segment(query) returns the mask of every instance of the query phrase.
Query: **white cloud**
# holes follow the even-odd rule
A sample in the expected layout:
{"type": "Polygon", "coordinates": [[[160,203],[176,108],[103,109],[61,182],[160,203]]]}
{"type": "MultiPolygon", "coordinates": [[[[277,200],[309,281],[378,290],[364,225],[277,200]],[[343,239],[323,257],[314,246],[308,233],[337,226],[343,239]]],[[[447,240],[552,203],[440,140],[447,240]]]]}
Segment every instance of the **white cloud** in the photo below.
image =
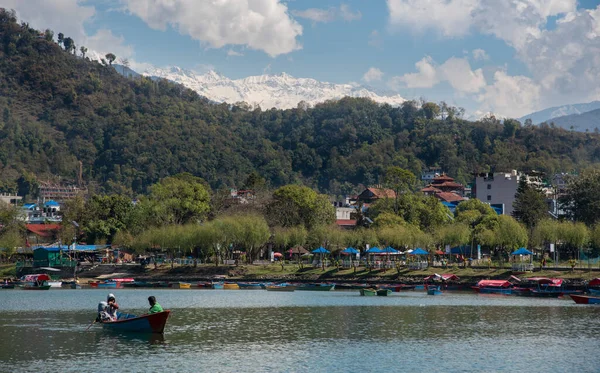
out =
{"type": "Polygon", "coordinates": [[[348,21],[360,20],[362,17],[362,15],[360,11],[353,12],[347,4],[341,4],[340,7],[340,15],[343,20],[348,21]]]}
{"type": "Polygon", "coordinates": [[[169,25],[182,34],[187,35],[213,48],[220,48],[226,45],[244,45],[252,49],[261,50],[273,57],[302,49],[296,38],[302,34],[302,26],[289,16],[287,6],[278,0],[221,0],[217,1],[165,0],[121,0],[127,10],[141,19],[151,28],[165,31],[169,25]]]}
{"type": "Polygon", "coordinates": [[[437,29],[445,36],[460,36],[464,35],[468,32],[471,23],[472,13],[480,0],[387,0],[389,15],[389,21],[392,26],[406,26],[414,30],[421,31],[428,29],[437,29]]]}
{"type": "Polygon", "coordinates": [[[229,49],[227,52],[227,56],[234,57],[243,56],[245,55],[241,52],[238,52],[232,49],[229,49]]]}
{"type": "Polygon", "coordinates": [[[124,37],[114,35],[111,30],[104,29],[100,29],[94,35],[87,37],[85,46],[90,50],[93,50],[103,55],[104,55],[110,52],[114,54],[119,58],[130,58],[133,54],[133,49],[130,45],[126,45],[124,37]]]}
{"type": "Polygon", "coordinates": [[[496,113],[503,116],[510,117],[519,117],[530,113],[532,109],[539,106],[541,87],[528,77],[522,76],[509,76],[503,71],[497,71],[494,75],[494,83],[486,87],[483,92],[477,99],[481,104],[481,110],[496,113]]]}
{"type": "Polygon", "coordinates": [[[362,15],[360,11],[353,12],[347,4],[341,4],[339,8],[331,7],[327,9],[315,8],[311,8],[304,10],[295,10],[291,12],[296,17],[308,19],[316,23],[318,22],[325,23],[331,22],[339,18],[349,22],[361,19],[362,15]]]}
{"type": "Polygon", "coordinates": [[[401,76],[392,78],[391,82],[392,86],[399,87],[414,88],[431,88],[439,83],[446,81],[459,93],[476,93],[486,86],[486,82],[481,69],[473,71],[467,59],[452,57],[439,66],[435,63],[431,57],[427,56],[415,64],[418,72],[405,74],[401,76]]]}
{"type": "Polygon", "coordinates": [[[474,49],[472,52],[472,54],[473,58],[477,61],[489,60],[490,57],[489,56],[484,49],[474,49]]]}
{"type": "Polygon", "coordinates": [[[373,67],[372,67],[364,74],[362,79],[368,83],[381,80],[384,74],[380,69],[373,67]]]}

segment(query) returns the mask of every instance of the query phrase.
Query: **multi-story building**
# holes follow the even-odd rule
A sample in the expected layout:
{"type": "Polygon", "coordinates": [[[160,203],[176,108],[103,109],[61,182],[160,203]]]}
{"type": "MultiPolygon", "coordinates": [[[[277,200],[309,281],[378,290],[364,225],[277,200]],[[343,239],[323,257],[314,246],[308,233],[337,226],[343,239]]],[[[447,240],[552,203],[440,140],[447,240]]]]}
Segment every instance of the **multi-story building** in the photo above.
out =
{"type": "Polygon", "coordinates": [[[43,202],[50,200],[54,200],[59,202],[63,202],[67,200],[71,199],[79,195],[84,195],[88,192],[86,188],[81,188],[77,186],[73,185],[65,185],[57,183],[47,182],[40,182],[39,189],[39,195],[43,202]]]}
{"type": "Polygon", "coordinates": [[[500,208],[501,213],[507,215],[512,215],[513,211],[513,204],[518,187],[519,181],[523,175],[529,184],[542,188],[543,184],[541,174],[534,172],[527,174],[517,172],[517,169],[510,172],[481,173],[475,175],[475,180],[473,188],[473,193],[474,197],[497,208],[500,208]]]}

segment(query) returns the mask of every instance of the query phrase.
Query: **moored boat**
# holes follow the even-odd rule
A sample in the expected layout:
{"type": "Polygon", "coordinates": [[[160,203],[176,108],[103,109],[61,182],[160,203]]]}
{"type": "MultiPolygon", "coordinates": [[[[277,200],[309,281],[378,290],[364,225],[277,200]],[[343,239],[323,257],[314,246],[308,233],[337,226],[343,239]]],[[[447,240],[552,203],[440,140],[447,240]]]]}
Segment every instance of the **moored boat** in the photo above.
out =
{"type": "Polygon", "coordinates": [[[263,289],[263,287],[261,283],[251,282],[239,282],[238,285],[240,289],[251,290],[258,290],[263,289]]]}
{"type": "Polygon", "coordinates": [[[213,282],[212,285],[212,289],[224,289],[224,283],[222,282],[213,282]]]}
{"type": "Polygon", "coordinates": [[[600,297],[592,296],[577,295],[571,294],[571,298],[573,299],[575,303],[580,304],[600,304],[600,297]]]}
{"type": "Polygon", "coordinates": [[[172,288],[177,289],[190,289],[191,287],[191,283],[179,282],[174,283],[170,284],[172,288]]]}
{"type": "Polygon", "coordinates": [[[589,288],[588,291],[591,295],[600,296],[600,289],[595,289],[589,288]]]}
{"type": "Polygon", "coordinates": [[[377,292],[377,296],[388,296],[392,294],[392,290],[388,289],[377,289],[376,294],[377,292]]]}
{"type": "Polygon", "coordinates": [[[49,290],[51,286],[47,283],[51,278],[46,274],[37,274],[35,275],[26,275],[21,278],[21,285],[22,289],[27,290],[49,290]]]}
{"type": "Polygon", "coordinates": [[[430,295],[441,295],[442,293],[440,286],[433,285],[429,285],[427,288],[427,294],[430,295]]]}
{"type": "Polygon", "coordinates": [[[505,294],[507,295],[512,293],[512,285],[509,281],[505,280],[480,280],[476,286],[472,287],[476,292],[484,294],[505,294]]]}
{"type": "Polygon", "coordinates": [[[93,288],[108,288],[112,289],[119,288],[123,288],[125,283],[132,283],[136,281],[132,278],[113,278],[115,279],[110,279],[101,281],[97,281],[89,282],[89,286],[93,288]]]}
{"type": "Polygon", "coordinates": [[[296,290],[296,286],[285,284],[280,284],[278,285],[270,285],[265,287],[266,290],[269,291],[291,292],[292,292],[296,290]]]}
{"type": "Polygon", "coordinates": [[[13,283],[3,283],[1,284],[0,285],[0,289],[13,289],[15,288],[15,284],[13,283]]]}
{"type": "Polygon", "coordinates": [[[130,317],[121,319],[114,321],[101,322],[104,329],[126,332],[157,333],[163,333],[167,321],[170,314],[170,310],[164,310],[166,311],[144,315],[137,317],[130,317]]]}
{"type": "Polygon", "coordinates": [[[360,289],[360,295],[363,296],[376,296],[377,294],[377,289],[371,288],[362,288],[364,289],[360,289]]]}
{"type": "Polygon", "coordinates": [[[51,288],[61,288],[62,286],[62,281],[48,281],[48,286],[49,284],[51,288]]]}
{"type": "Polygon", "coordinates": [[[228,290],[239,290],[240,288],[238,284],[236,283],[224,283],[223,285],[223,289],[228,290]]]}
{"type": "Polygon", "coordinates": [[[296,290],[309,291],[330,291],[335,289],[335,284],[310,283],[306,284],[300,284],[296,286],[296,290]]]}

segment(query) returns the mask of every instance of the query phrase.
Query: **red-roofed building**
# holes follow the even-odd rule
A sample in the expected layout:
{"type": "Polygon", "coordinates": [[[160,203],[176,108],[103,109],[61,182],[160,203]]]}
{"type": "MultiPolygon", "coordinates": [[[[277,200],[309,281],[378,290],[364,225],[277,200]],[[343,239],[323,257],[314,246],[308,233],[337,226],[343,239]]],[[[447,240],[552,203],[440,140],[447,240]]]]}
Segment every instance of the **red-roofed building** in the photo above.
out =
{"type": "Polygon", "coordinates": [[[357,200],[366,203],[372,203],[379,199],[385,198],[389,198],[396,199],[396,194],[393,190],[389,189],[381,188],[366,188],[362,193],[358,195],[357,200]]]}
{"type": "Polygon", "coordinates": [[[459,195],[453,192],[438,192],[440,193],[436,193],[433,195],[441,201],[451,203],[455,202],[459,202],[465,200],[466,198],[459,195]]]}
{"type": "Polygon", "coordinates": [[[35,245],[45,243],[52,243],[57,239],[61,226],[60,224],[26,224],[27,234],[27,238],[26,242],[30,245],[35,245]]]}
{"type": "Polygon", "coordinates": [[[356,222],[358,221],[351,219],[337,219],[335,224],[342,228],[349,229],[354,229],[356,226],[356,222]]]}

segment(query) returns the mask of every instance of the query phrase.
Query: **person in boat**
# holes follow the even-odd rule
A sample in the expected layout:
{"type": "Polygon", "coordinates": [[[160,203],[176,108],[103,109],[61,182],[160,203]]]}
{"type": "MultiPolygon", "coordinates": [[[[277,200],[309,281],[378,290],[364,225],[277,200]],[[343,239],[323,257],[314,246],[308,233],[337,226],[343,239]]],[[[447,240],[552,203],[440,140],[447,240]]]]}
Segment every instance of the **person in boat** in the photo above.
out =
{"type": "Polygon", "coordinates": [[[107,311],[109,315],[113,321],[118,319],[117,311],[119,308],[119,306],[114,295],[115,294],[110,293],[107,297],[107,311]]]}
{"type": "Polygon", "coordinates": [[[155,297],[154,296],[150,296],[148,299],[150,305],[149,314],[157,313],[159,312],[163,312],[163,310],[162,306],[158,303],[157,302],[155,297]]]}
{"type": "Polygon", "coordinates": [[[99,322],[112,321],[112,320],[108,312],[108,303],[104,301],[103,301],[98,304],[97,311],[97,315],[96,322],[99,322]]]}

